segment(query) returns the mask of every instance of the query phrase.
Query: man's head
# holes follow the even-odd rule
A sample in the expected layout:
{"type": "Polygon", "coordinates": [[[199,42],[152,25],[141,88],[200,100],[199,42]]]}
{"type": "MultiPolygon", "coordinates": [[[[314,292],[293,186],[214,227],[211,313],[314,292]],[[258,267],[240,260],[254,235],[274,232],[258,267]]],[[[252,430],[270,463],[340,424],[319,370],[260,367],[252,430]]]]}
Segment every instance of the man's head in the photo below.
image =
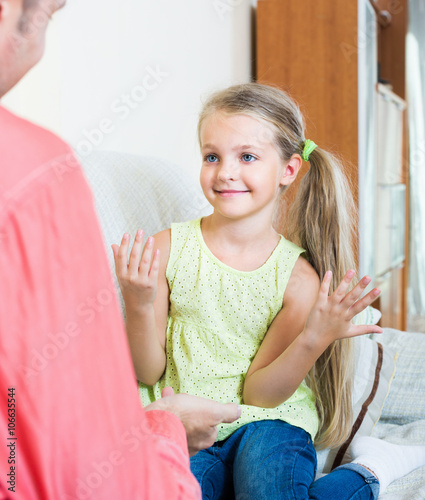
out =
{"type": "Polygon", "coordinates": [[[66,0],[0,0],[0,98],[13,87],[42,57],[44,50],[46,29],[53,14],[65,4],[66,0]]]}
{"type": "Polygon", "coordinates": [[[39,4],[40,0],[23,0],[23,9],[24,11],[28,9],[29,8],[37,6],[39,4]]]}

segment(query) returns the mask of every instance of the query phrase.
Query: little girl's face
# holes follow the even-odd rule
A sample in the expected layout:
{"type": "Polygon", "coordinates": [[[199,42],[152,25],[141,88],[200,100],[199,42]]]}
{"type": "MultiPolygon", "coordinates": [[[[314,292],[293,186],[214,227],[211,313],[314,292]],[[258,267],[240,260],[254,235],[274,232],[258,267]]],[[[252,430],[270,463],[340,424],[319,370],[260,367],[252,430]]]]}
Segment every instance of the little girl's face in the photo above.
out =
{"type": "Polygon", "coordinates": [[[283,162],[273,141],[274,137],[272,128],[265,122],[258,120],[246,115],[228,115],[221,112],[216,112],[205,119],[201,128],[201,151],[203,160],[200,179],[202,188],[206,197],[215,210],[229,218],[241,218],[256,214],[262,214],[266,217],[272,216],[281,185],[288,184],[287,176],[288,164],[283,162]]]}

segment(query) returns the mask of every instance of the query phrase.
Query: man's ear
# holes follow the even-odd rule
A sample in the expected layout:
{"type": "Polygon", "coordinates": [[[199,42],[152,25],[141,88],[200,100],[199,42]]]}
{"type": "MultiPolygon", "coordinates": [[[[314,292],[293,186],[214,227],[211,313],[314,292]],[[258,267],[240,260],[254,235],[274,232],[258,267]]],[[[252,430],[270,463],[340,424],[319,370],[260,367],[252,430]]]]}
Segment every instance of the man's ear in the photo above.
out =
{"type": "Polygon", "coordinates": [[[10,9],[9,0],[0,0],[0,22],[4,20],[6,16],[7,16],[10,9]]]}
{"type": "Polygon", "coordinates": [[[283,168],[283,170],[281,178],[280,185],[289,185],[295,180],[302,165],[302,157],[298,154],[294,154],[289,161],[283,168]]]}

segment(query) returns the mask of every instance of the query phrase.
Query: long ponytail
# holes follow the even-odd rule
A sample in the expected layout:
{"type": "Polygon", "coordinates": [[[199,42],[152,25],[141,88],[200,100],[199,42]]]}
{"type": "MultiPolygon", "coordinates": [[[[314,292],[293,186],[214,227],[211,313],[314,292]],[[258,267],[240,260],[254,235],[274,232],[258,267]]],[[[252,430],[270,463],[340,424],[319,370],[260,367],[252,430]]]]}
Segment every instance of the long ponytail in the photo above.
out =
{"type": "MultiPolygon", "coordinates": [[[[301,181],[295,200],[285,217],[285,233],[290,240],[295,242],[306,250],[308,259],[322,280],[327,269],[334,273],[330,291],[333,292],[344,276],[347,270],[353,267],[355,261],[353,253],[353,240],[355,224],[355,213],[351,190],[340,163],[334,156],[317,147],[310,155],[310,168],[301,181]]],[[[342,339],[331,344],[316,362],[306,380],[315,395],[320,421],[319,432],[315,444],[322,447],[339,444],[347,438],[351,428],[352,418],[352,402],[351,398],[353,365],[351,339],[342,339]]]]}

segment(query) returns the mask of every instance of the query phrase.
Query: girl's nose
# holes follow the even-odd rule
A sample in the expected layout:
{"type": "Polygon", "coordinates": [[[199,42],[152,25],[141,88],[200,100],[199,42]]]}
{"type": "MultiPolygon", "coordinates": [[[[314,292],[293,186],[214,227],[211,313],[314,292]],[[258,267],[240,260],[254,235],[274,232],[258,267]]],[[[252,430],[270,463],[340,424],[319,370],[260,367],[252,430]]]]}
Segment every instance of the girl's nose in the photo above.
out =
{"type": "Polygon", "coordinates": [[[217,175],[219,180],[224,181],[230,180],[234,180],[238,177],[238,173],[239,169],[237,165],[236,166],[234,162],[228,161],[223,161],[221,165],[217,175]]]}

